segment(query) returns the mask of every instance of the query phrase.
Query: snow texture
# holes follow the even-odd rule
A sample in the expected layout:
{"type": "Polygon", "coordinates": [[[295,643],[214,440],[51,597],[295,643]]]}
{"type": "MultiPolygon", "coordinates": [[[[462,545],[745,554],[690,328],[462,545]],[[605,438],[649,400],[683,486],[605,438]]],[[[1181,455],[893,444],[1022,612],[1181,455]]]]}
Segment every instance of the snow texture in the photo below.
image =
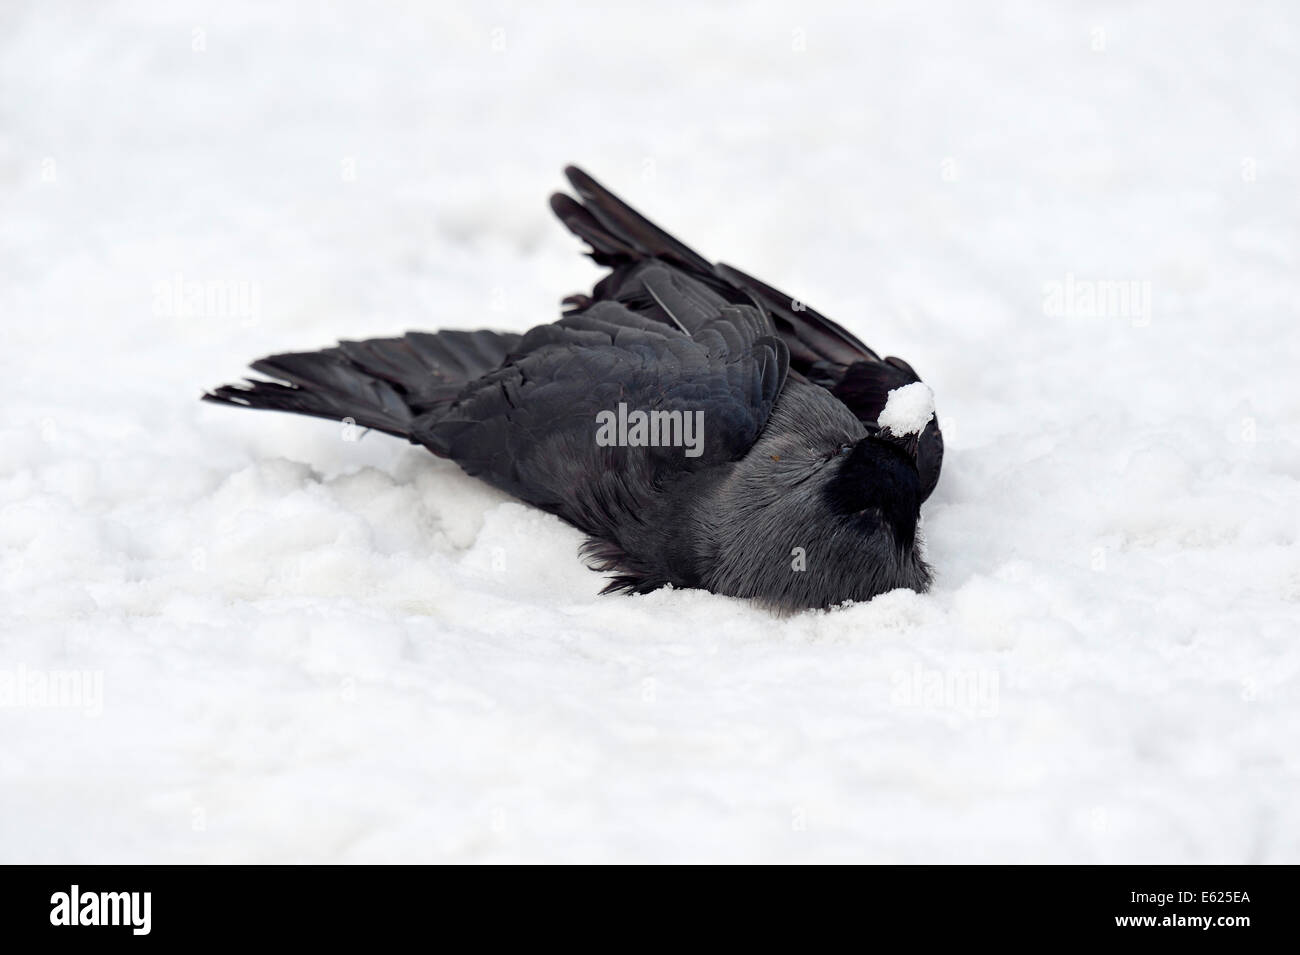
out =
{"type": "Polygon", "coordinates": [[[885,406],[882,410],[877,422],[880,428],[889,430],[892,434],[903,436],[920,433],[925,427],[934,415],[934,398],[932,390],[923,382],[916,382],[892,390],[888,393],[885,406]]]}
{"type": "Polygon", "coordinates": [[[396,3],[14,3],[0,11],[0,576],[0,862],[809,861],[1298,862],[1300,350],[1300,36],[1294,4],[774,3],[603,5],[396,3]],[[944,474],[922,520],[935,588],[780,620],[742,602],[695,591],[601,598],[574,531],[398,441],[323,421],[200,405],[200,390],[238,378],[250,358],[419,327],[528,329],[599,275],[545,207],[565,162],[578,162],[710,256],[735,263],[840,320],[880,353],[904,356],[934,389],[947,446],[944,474]]]}

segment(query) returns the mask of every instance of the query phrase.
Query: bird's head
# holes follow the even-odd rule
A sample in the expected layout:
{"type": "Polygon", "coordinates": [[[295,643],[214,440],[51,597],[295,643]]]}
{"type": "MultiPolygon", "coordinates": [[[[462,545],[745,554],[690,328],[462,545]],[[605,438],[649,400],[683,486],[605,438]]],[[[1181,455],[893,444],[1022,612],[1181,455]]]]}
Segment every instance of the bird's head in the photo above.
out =
{"type": "MultiPolygon", "coordinates": [[[[725,491],[728,520],[714,528],[715,550],[710,584],[719,592],[755,598],[778,610],[832,607],[846,601],[862,601],[896,588],[928,590],[931,575],[922,555],[917,529],[922,492],[916,464],[917,437],[933,415],[932,395],[927,387],[919,383],[893,391],[875,431],[869,432],[855,419],[834,422],[844,437],[830,447],[810,440],[810,436],[834,432],[831,428],[788,427],[779,420],[756,445],[725,491]]],[[[773,414],[795,416],[808,413],[797,401],[773,414]]]]}

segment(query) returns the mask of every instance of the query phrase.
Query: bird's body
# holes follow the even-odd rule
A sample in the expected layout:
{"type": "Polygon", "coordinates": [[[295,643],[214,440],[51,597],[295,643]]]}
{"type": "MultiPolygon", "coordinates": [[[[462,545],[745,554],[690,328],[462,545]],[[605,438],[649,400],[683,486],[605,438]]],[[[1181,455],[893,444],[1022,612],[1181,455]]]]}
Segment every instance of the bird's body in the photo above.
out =
{"type": "Polygon", "coordinates": [[[919,380],[906,361],[880,358],[841,327],[789,297],[727,266],[715,266],[653,225],[585,175],[572,167],[568,175],[582,202],[557,194],[551,205],[568,228],[591,245],[593,259],[612,270],[589,295],[570,296],[565,317],[524,334],[448,331],[341,344],[320,352],[272,356],[252,366],[275,380],[218,388],[208,400],[344,420],[407,438],[519,499],[559,516],[588,535],[584,551],[593,568],[615,574],[607,590],[644,592],[668,585],[752,598],[780,610],[831,606],[903,587],[923,592],[931,580],[916,533],[920,504],[938,481],[943,441],[932,415],[908,429],[878,424],[891,394],[919,380]]]}

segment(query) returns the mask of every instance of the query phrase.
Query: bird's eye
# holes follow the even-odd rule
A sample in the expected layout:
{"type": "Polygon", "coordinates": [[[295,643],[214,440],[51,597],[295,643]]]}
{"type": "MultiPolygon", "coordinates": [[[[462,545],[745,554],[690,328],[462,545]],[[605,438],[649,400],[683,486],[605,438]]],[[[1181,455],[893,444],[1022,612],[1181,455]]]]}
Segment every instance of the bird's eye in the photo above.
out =
{"type": "Polygon", "coordinates": [[[838,454],[842,456],[851,453],[853,446],[849,444],[844,444],[839,447],[838,454]]]}

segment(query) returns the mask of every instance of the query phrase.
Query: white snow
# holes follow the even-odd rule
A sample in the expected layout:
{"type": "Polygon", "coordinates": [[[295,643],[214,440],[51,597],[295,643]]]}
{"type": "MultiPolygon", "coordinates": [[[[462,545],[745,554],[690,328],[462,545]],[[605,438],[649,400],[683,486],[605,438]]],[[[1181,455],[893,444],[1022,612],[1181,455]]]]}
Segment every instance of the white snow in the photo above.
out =
{"type": "Polygon", "coordinates": [[[0,862],[544,860],[1299,862],[1300,380],[1300,39],[1293,5],[1031,4],[664,3],[634,9],[503,3],[224,3],[7,4],[0,18],[0,582],[0,862]],[[839,612],[776,619],[743,603],[695,591],[606,598],[576,555],[580,535],[401,442],[315,420],[200,405],[201,389],[239,378],[250,358],[418,327],[530,327],[599,275],[545,208],[565,162],[578,162],[709,255],[737,264],[842,321],[878,351],[906,358],[935,390],[948,456],[922,528],[937,577],[932,593],[895,592],[839,612]]]}
{"type": "Polygon", "coordinates": [[[934,398],[932,390],[922,382],[914,382],[888,392],[885,406],[882,410],[877,422],[878,426],[883,429],[887,428],[895,435],[903,436],[920,433],[934,416],[934,398]]]}

